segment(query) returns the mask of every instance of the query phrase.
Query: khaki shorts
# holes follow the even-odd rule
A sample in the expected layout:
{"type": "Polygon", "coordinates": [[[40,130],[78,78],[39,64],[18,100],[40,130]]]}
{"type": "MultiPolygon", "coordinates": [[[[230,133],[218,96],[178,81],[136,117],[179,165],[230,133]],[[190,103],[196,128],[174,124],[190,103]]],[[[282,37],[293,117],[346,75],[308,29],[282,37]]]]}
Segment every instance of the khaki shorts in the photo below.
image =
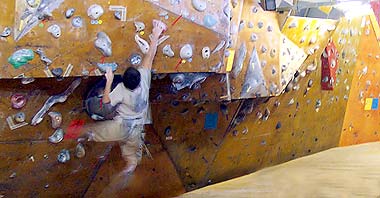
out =
{"type": "Polygon", "coordinates": [[[106,120],[108,121],[103,121],[92,124],[86,127],[86,131],[92,132],[93,136],[93,140],[97,142],[112,142],[116,141],[119,143],[123,158],[127,161],[128,165],[137,165],[141,159],[142,151],[141,152],[142,142],[142,133],[145,127],[141,124],[135,125],[131,127],[127,127],[122,121],[112,120],[106,120]]]}

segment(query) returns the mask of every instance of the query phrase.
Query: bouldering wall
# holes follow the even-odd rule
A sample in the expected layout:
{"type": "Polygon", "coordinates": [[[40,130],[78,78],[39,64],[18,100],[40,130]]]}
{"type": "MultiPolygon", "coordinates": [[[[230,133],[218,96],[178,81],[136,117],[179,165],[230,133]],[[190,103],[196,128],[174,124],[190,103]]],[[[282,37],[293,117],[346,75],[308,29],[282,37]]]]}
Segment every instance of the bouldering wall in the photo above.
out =
{"type": "Polygon", "coordinates": [[[28,77],[52,77],[52,70],[60,68],[62,74],[66,72],[68,76],[101,75],[97,67],[98,63],[116,63],[121,66],[116,73],[121,73],[130,63],[129,57],[137,53],[140,58],[144,55],[137,43],[144,43],[141,39],[149,42],[149,35],[152,29],[152,19],[161,19],[167,24],[168,29],[162,38],[163,42],[159,47],[153,70],[160,73],[185,72],[220,72],[225,73],[223,48],[228,36],[228,28],[223,28],[229,26],[227,18],[223,11],[224,7],[229,5],[222,0],[211,4],[207,7],[208,14],[195,10],[190,4],[190,8],[184,1],[171,10],[182,11],[186,6],[188,14],[179,15],[148,1],[123,1],[119,0],[107,1],[73,1],[69,0],[61,1],[56,1],[55,5],[59,5],[52,13],[52,17],[47,17],[32,23],[35,16],[33,7],[21,0],[16,2],[10,1],[5,2],[6,11],[1,14],[0,30],[3,31],[7,27],[15,29],[9,37],[1,37],[0,46],[2,50],[0,57],[3,69],[1,78],[28,77]],[[17,50],[26,48],[36,52],[34,58],[27,64],[17,69],[8,63],[8,58],[17,50]],[[94,47],[94,43],[99,32],[105,32],[111,40],[112,53],[102,53],[94,47]],[[126,21],[116,19],[114,15],[115,9],[111,6],[126,7],[126,21]],[[180,49],[188,43],[194,52],[192,57],[180,58],[180,49]],[[163,54],[163,48],[169,44],[174,53],[173,57],[163,54]],[[92,5],[98,5],[99,13],[94,16],[88,13],[92,5]],[[202,58],[202,50],[205,46],[210,48],[210,55],[206,58],[202,58]],[[75,9],[71,18],[66,17],[66,13],[70,8],[75,9]],[[205,22],[198,24],[192,21],[193,16],[197,22],[205,17],[205,22]],[[51,32],[59,28],[59,35],[54,36],[51,32]],[[43,51],[41,58],[37,53],[38,48],[43,51]],[[138,42],[134,39],[137,35],[141,38],[138,42]],[[24,12],[26,7],[31,12],[24,12]],[[27,33],[22,37],[17,35],[27,33]],[[31,29],[26,33],[26,29],[31,29]],[[16,44],[14,39],[18,39],[16,44]]]}
{"type": "MultiPolygon", "coordinates": [[[[342,18],[337,20],[297,17],[285,17],[274,12],[265,11],[254,0],[226,1],[136,1],[124,0],[80,1],[66,0],[52,12],[52,16],[37,21],[29,33],[15,40],[24,30],[28,15],[24,13],[25,1],[18,0],[4,3],[5,12],[0,13],[0,31],[12,26],[14,30],[11,35],[0,37],[0,60],[2,69],[0,83],[0,149],[5,151],[0,156],[0,195],[11,196],[63,196],[67,195],[92,197],[99,195],[115,194],[119,196],[144,197],[170,197],[211,184],[256,171],[260,169],[341,145],[360,142],[351,135],[358,135],[346,129],[353,120],[353,112],[359,112],[366,116],[369,111],[364,111],[366,98],[376,98],[376,73],[363,74],[366,65],[374,67],[373,62],[379,57],[373,52],[369,53],[373,46],[378,48],[369,17],[342,18]],[[31,126],[30,121],[49,96],[61,93],[75,80],[73,76],[80,76],[81,82],[78,88],[68,97],[66,102],[54,105],[49,111],[61,112],[63,119],[62,129],[67,132],[93,122],[83,109],[83,100],[87,90],[102,77],[95,77],[102,74],[96,64],[117,62],[119,66],[115,73],[120,73],[131,63],[139,60],[143,55],[135,40],[136,35],[148,42],[153,20],[157,18],[169,25],[164,35],[170,36],[159,47],[154,64],[152,85],[150,98],[154,124],[146,129],[147,133],[146,144],[152,155],[153,160],[146,154],[133,177],[128,182],[128,187],[113,191],[126,181],[114,179],[125,165],[117,144],[90,143],[85,145],[86,157],[78,160],[73,154],[71,160],[63,164],[57,162],[57,155],[64,147],[73,153],[77,142],[67,137],[59,144],[49,143],[48,138],[54,131],[51,126],[51,119],[47,114],[39,125],[31,126]],[[17,69],[8,62],[8,57],[21,48],[33,49],[34,59],[17,69]],[[100,31],[105,31],[112,41],[112,57],[106,50],[100,51],[93,44],[100,31]],[[6,118],[21,112],[25,113],[27,125],[14,130],[9,128],[6,118]],[[11,96],[18,92],[28,99],[26,106],[20,109],[11,109],[11,96]],[[180,50],[187,42],[193,50],[193,57],[180,58],[180,50]],[[95,3],[103,8],[104,14],[96,18],[101,13],[92,13],[94,20],[89,18],[87,11],[95,3]],[[65,17],[70,13],[68,8],[76,8],[72,17],[65,17]],[[57,34],[54,24],[60,26],[61,32],[57,34]],[[82,27],[75,27],[80,23],[79,16],[83,21],[82,27]],[[358,53],[362,47],[367,53],[358,53]],[[123,16],[124,7],[128,9],[123,16]]],[[[371,135],[361,132],[364,141],[377,139],[377,129],[369,128],[371,135]]],[[[376,128],[377,111],[371,111],[367,120],[376,128]]],[[[364,121],[356,119],[353,127],[360,128],[364,121]]],[[[144,46],[143,40],[138,39],[140,45],[144,46]]],[[[99,34],[107,42],[105,34],[99,34]]]]}
{"type": "MultiPolygon", "coordinates": [[[[269,98],[265,100],[261,99],[245,100],[241,106],[233,122],[237,126],[229,130],[216,155],[215,159],[210,166],[209,172],[205,177],[213,183],[225,180],[234,177],[243,175],[256,170],[330,148],[339,146],[340,132],[343,124],[343,120],[349,92],[347,88],[350,84],[353,76],[357,53],[355,49],[359,46],[362,18],[358,17],[350,20],[341,19],[330,37],[333,42],[337,44],[337,51],[341,54],[338,60],[340,69],[337,73],[337,79],[333,91],[322,91],[321,86],[321,70],[322,66],[321,57],[325,45],[320,46],[313,54],[309,55],[287,88],[285,93],[277,97],[269,98]]],[[[299,32],[303,31],[304,26],[298,26],[299,32]]]]}
{"type": "MultiPolygon", "coordinates": [[[[86,156],[80,159],[76,158],[74,152],[77,144],[76,140],[65,137],[63,141],[57,144],[50,143],[47,138],[52,135],[54,131],[51,124],[51,119],[47,114],[39,125],[35,126],[28,125],[11,131],[5,118],[21,111],[25,113],[27,123],[31,120],[32,116],[38,111],[49,96],[61,93],[74,79],[68,78],[58,82],[54,79],[37,79],[33,84],[22,85],[20,80],[0,80],[0,117],[0,147],[2,151],[0,157],[0,195],[12,197],[23,196],[54,196],[93,197],[102,193],[106,189],[117,173],[124,169],[125,163],[120,154],[119,145],[112,143],[85,143],[86,156]],[[25,106],[20,110],[12,109],[10,98],[16,89],[19,94],[27,95],[28,100],[25,106]],[[58,163],[57,156],[62,149],[69,149],[71,158],[66,164],[58,163]]],[[[152,155],[153,161],[145,154],[139,168],[130,182],[131,190],[121,192],[125,196],[140,197],[144,196],[153,197],[162,197],[175,196],[185,192],[180,179],[171,161],[152,128],[147,128],[146,144],[152,155]]],[[[68,99],[65,103],[55,105],[49,110],[62,113],[63,122],[61,127],[66,133],[85,124],[89,124],[93,122],[84,111],[82,101],[85,96],[89,86],[97,82],[100,78],[94,78],[83,79],[80,85],[68,99]]]]}
{"type": "Polygon", "coordinates": [[[378,101],[380,96],[379,93],[379,77],[380,79],[377,63],[380,56],[380,49],[378,40],[379,36],[374,29],[380,29],[374,15],[368,16],[363,24],[364,28],[361,38],[360,50],[358,56],[358,61],[355,68],[353,81],[351,86],[346,113],[344,119],[344,123],[340,142],[340,146],[345,146],[375,141],[379,141],[379,135],[380,125],[379,120],[378,101]]]}

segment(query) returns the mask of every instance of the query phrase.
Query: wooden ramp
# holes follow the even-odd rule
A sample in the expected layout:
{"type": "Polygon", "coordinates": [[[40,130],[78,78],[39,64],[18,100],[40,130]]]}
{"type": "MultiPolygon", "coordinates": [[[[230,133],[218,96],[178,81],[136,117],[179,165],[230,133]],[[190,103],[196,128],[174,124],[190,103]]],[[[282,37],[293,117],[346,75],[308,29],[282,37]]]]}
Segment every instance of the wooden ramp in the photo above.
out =
{"type": "Polygon", "coordinates": [[[294,160],[280,165],[265,169],[249,175],[204,188],[182,195],[181,197],[245,197],[380,197],[380,142],[345,147],[335,148],[312,155],[294,160]]]}

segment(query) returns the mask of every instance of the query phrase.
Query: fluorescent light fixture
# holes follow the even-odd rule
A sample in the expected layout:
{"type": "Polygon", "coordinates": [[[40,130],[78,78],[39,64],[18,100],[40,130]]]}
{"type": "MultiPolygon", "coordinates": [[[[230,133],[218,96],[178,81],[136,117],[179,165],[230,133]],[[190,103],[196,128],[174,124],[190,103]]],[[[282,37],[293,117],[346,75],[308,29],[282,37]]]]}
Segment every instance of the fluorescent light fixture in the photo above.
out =
{"type": "Polygon", "coordinates": [[[352,18],[354,17],[368,15],[372,10],[370,5],[368,1],[350,1],[344,0],[346,1],[337,1],[337,3],[334,7],[339,10],[343,12],[346,18],[352,18]]]}

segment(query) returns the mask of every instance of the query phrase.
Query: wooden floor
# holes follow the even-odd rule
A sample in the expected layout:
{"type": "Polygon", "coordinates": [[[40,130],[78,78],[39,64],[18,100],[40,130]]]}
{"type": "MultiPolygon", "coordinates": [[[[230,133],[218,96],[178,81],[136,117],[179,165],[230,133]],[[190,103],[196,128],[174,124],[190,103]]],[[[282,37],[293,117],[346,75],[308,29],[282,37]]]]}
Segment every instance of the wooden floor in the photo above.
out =
{"type": "Polygon", "coordinates": [[[329,150],[295,160],[276,166],[265,169],[249,175],[211,186],[185,194],[181,197],[191,198],[192,197],[255,197],[335,197],[380,197],[380,143],[376,142],[347,147],[334,148],[329,150]]]}

